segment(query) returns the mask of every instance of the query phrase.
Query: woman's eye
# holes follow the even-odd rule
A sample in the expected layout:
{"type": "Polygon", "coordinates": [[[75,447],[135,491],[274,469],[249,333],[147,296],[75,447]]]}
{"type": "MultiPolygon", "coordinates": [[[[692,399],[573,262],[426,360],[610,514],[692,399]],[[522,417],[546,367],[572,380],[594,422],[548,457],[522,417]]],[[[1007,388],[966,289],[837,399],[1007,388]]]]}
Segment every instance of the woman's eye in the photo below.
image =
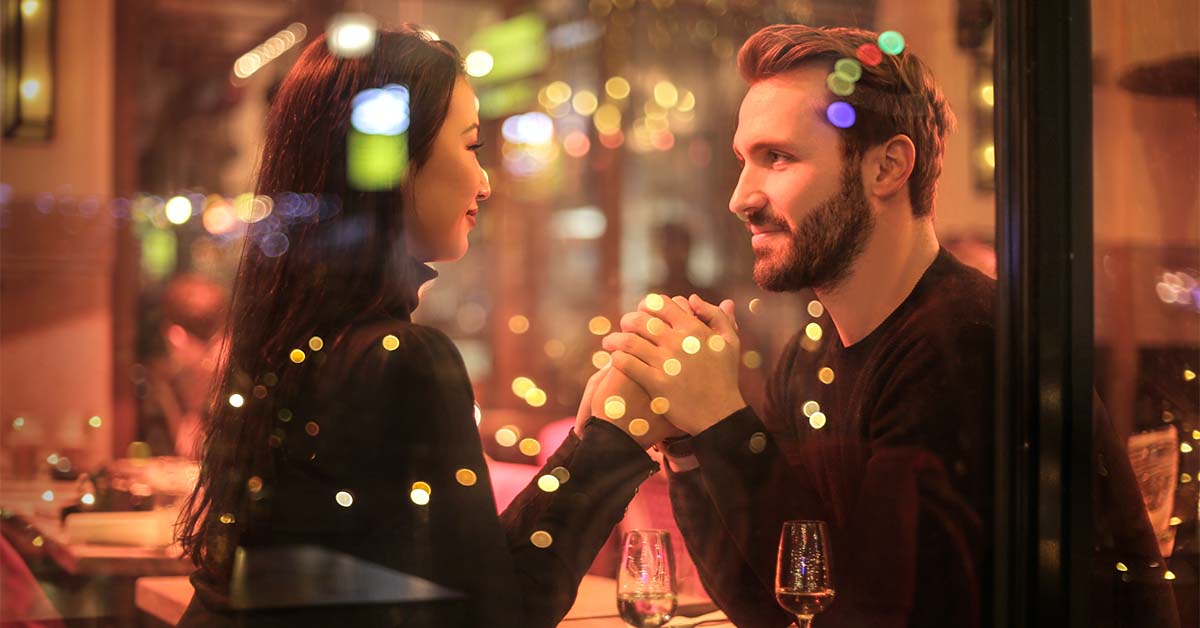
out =
{"type": "Polygon", "coordinates": [[[478,142],[473,144],[472,144],[467,147],[469,151],[477,152],[484,147],[484,142],[478,142]]]}

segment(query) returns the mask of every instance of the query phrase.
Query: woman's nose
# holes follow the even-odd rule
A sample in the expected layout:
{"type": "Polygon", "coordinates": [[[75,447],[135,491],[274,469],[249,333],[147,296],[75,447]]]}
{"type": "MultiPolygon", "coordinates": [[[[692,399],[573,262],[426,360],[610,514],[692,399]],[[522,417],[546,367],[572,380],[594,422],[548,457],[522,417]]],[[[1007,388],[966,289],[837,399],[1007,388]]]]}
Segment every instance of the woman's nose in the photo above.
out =
{"type": "Polygon", "coordinates": [[[481,182],[480,188],[477,194],[477,201],[482,201],[486,200],[490,197],[491,193],[490,178],[486,170],[482,167],[480,167],[481,179],[480,184],[481,182]]]}

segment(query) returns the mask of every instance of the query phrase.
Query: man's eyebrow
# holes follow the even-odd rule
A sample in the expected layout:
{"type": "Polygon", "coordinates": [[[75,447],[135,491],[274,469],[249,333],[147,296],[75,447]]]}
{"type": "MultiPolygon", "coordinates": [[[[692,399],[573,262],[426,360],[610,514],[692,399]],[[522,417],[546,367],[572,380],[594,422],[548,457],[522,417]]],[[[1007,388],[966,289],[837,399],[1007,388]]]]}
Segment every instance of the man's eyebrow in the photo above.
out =
{"type": "MultiPolygon", "coordinates": [[[[794,143],[784,140],[775,139],[773,140],[760,140],[755,142],[748,147],[747,153],[752,154],[766,150],[774,150],[795,151],[799,149],[794,143]]],[[[733,147],[734,154],[740,157],[742,156],[737,147],[733,147]]]]}
{"type": "Polygon", "coordinates": [[[462,131],[462,134],[465,134],[471,131],[479,128],[479,123],[475,122],[462,131]]]}

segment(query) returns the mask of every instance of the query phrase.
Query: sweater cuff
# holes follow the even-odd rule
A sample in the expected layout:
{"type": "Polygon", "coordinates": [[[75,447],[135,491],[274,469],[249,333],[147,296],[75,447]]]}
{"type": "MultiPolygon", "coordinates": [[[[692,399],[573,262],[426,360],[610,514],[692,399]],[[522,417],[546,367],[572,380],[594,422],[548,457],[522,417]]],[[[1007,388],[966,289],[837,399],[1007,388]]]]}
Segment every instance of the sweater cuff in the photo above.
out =
{"type": "Polygon", "coordinates": [[[750,457],[756,457],[767,449],[769,441],[766,428],[750,406],[746,406],[692,437],[692,448],[702,467],[706,460],[715,459],[729,460],[750,457]]]}
{"type": "Polygon", "coordinates": [[[579,443],[586,442],[589,448],[596,447],[611,452],[615,459],[640,462],[644,461],[652,466],[656,466],[655,462],[631,436],[612,422],[593,416],[585,423],[582,437],[575,437],[572,429],[572,437],[579,443]]]}

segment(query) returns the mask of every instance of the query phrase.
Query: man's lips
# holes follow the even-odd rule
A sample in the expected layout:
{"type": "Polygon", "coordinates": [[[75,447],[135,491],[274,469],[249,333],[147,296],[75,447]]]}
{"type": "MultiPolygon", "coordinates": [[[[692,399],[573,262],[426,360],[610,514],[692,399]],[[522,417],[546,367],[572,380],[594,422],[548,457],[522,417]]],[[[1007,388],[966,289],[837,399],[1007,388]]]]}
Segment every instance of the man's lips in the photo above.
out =
{"type": "Polygon", "coordinates": [[[751,243],[756,246],[764,244],[766,240],[785,235],[787,231],[786,226],[775,223],[762,221],[757,222],[752,220],[745,225],[751,236],[751,243]]]}

